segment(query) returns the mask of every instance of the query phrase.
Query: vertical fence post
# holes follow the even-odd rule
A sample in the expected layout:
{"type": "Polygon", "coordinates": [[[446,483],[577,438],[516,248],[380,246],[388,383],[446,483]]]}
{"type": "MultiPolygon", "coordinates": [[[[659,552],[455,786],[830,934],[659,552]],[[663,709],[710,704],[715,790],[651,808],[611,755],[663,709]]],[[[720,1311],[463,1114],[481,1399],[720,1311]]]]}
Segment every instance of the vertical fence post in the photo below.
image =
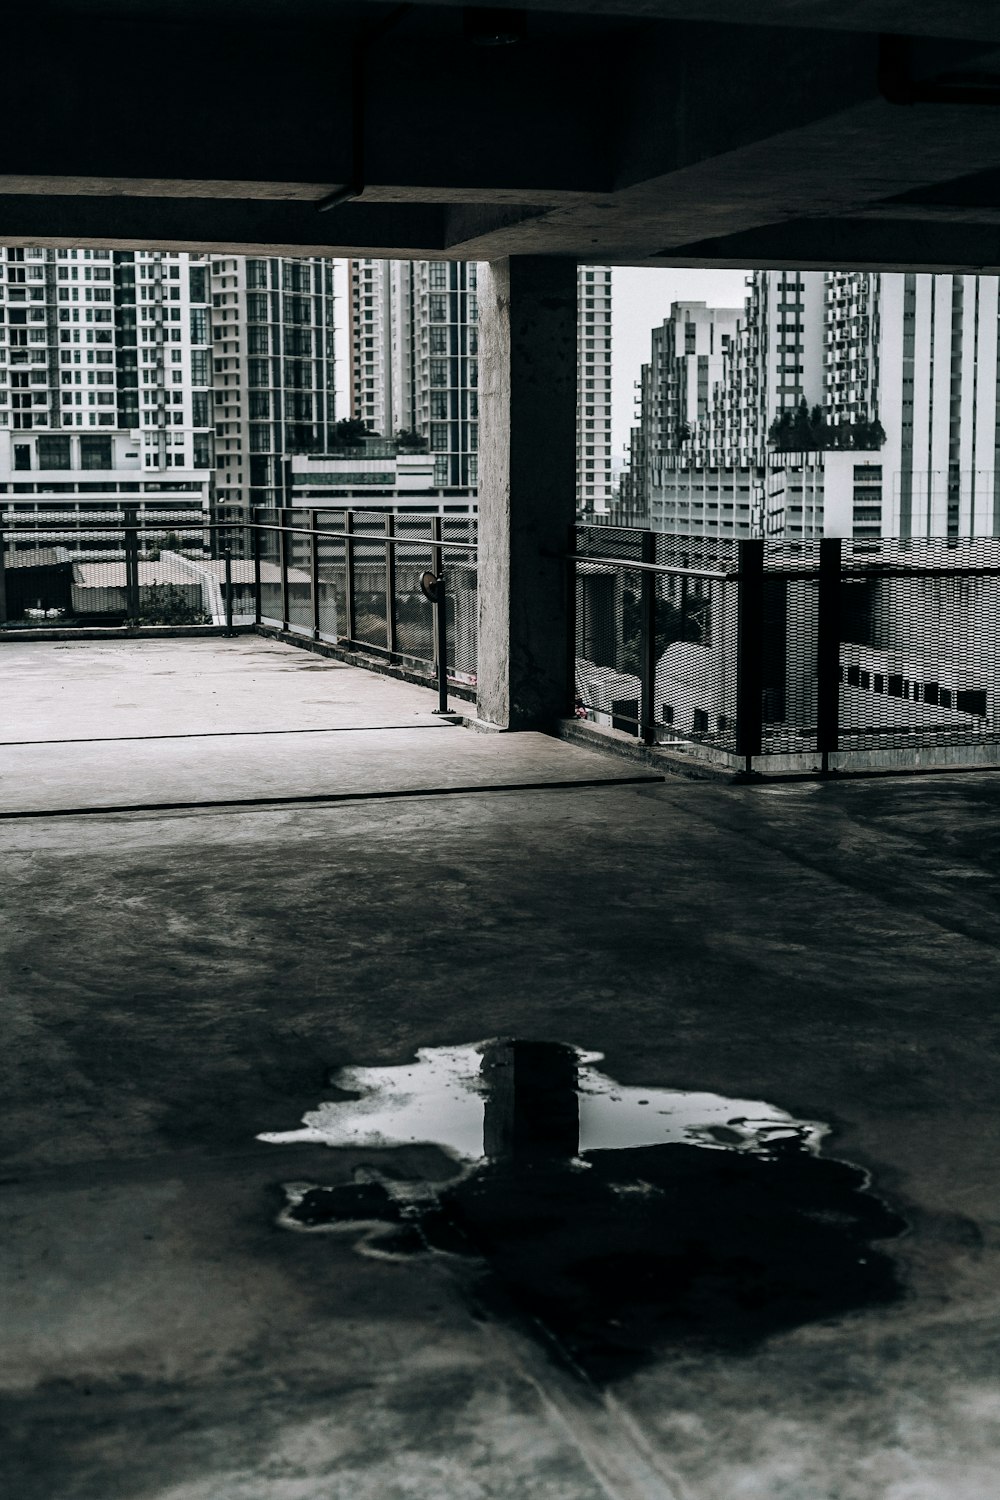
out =
{"type": "Polygon", "coordinates": [[[578,615],[577,610],[577,564],[573,556],[578,550],[578,527],[574,522],[568,529],[566,584],[567,592],[566,617],[567,623],[567,692],[568,696],[567,713],[573,718],[576,714],[577,695],[576,680],[578,615]]]}
{"type": "Polygon", "coordinates": [[[232,549],[230,545],[226,545],[224,549],[224,561],[225,613],[226,635],[231,638],[235,633],[233,627],[233,590],[232,567],[232,549]]]}
{"type": "MultiPolygon", "coordinates": [[[[640,656],[640,681],[639,736],[645,744],[654,744],[656,735],[655,694],[656,649],[656,573],[643,569],[640,580],[641,618],[640,656]]],[[[641,561],[647,565],[656,562],[656,534],[651,531],[643,531],[641,538],[641,561]]]]}
{"type": "Polygon", "coordinates": [[[348,642],[353,642],[356,628],[355,609],[355,593],[353,531],[353,512],[346,510],[343,514],[343,531],[345,555],[345,576],[346,638],[348,642]]]}
{"type": "Polygon", "coordinates": [[[124,506],[124,554],[125,560],[126,626],[130,629],[138,629],[140,608],[138,557],[138,510],[135,505],[124,506]]]}
{"type": "Polygon", "coordinates": [[[251,539],[254,573],[254,601],[255,625],[260,626],[262,619],[262,597],[261,540],[262,534],[259,521],[254,522],[254,507],[250,508],[251,539]]]}
{"type": "Polygon", "coordinates": [[[279,548],[281,591],[282,628],[286,633],[290,628],[290,623],[288,563],[288,534],[286,529],[289,523],[289,511],[283,508],[278,512],[280,529],[279,536],[279,548]]]}
{"type": "Polygon", "coordinates": [[[6,568],[5,559],[5,535],[2,527],[0,527],[0,626],[4,626],[7,622],[6,568]]]}
{"type": "Polygon", "coordinates": [[[312,638],[319,641],[321,620],[320,613],[320,595],[318,517],[318,512],[313,510],[309,512],[310,538],[310,582],[312,609],[312,638]]]}
{"type": "Polygon", "coordinates": [[[441,515],[432,517],[431,528],[434,545],[431,550],[431,570],[437,580],[437,589],[433,607],[434,611],[434,643],[435,669],[438,685],[439,698],[438,713],[448,713],[447,640],[447,600],[443,561],[443,548],[439,545],[443,538],[443,521],[441,515]]]}
{"type": "Polygon", "coordinates": [[[396,593],[396,550],[393,539],[395,534],[395,523],[393,514],[387,514],[385,518],[385,580],[386,602],[386,632],[387,648],[389,652],[395,654],[397,649],[396,593]]]}
{"type": "Polygon", "coordinates": [[[817,651],[817,748],[821,752],[823,773],[829,771],[829,754],[839,749],[840,647],[841,635],[841,541],[838,537],[820,540],[820,556],[818,592],[817,651]]]}
{"type": "Polygon", "coordinates": [[[751,539],[738,542],[737,717],[736,749],[745,759],[746,772],[752,771],[752,757],[761,753],[762,744],[764,556],[764,543],[762,539],[751,539]]]}

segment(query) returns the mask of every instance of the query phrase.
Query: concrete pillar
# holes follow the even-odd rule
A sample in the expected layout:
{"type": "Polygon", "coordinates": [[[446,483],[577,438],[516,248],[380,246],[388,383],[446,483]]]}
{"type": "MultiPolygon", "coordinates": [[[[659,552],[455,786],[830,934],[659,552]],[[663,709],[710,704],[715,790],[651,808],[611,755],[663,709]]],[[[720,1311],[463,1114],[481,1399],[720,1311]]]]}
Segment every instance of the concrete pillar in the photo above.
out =
{"type": "Polygon", "coordinates": [[[539,257],[514,257],[479,267],[478,298],[480,316],[479,567],[478,717],[504,730],[544,729],[570,710],[566,549],[576,503],[577,314],[577,269],[573,261],[539,257]]]}

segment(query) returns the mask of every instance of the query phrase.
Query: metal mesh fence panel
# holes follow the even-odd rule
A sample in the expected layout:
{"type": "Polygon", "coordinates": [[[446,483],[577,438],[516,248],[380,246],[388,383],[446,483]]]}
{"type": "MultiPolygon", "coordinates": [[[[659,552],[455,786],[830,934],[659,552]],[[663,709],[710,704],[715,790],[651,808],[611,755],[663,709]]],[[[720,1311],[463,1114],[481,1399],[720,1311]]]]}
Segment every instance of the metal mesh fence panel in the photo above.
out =
{"type": "MultiPolygon", "coordinates": [[[[395,597],[397,650],[404,657],[420,663],[430,670],[434,657],[433,606],[420,590],[419,581],[422,572],[434,570],[434,555],[431,545],[423,541],[400,540],[396,547],[395,597]]],[[[408,533],[423,537],[428,536],[430,528],[426,517],[418,517],[415,523],[397,520],[397,534],[403,539],[408,533]]]]}
{"type": "Polygon", "coordinates": [[[314,627],[312,585],[312,571],[314,538],[312,534],[312,514],[308,509],[293,508],[284,512],[286,531],[284,542],[287,565],[287,619],[290,629],[311,632],[314,627]]]}
{"type": "Polygon", "coordinates": [[[735,545],[703,538],[665,536],[637,530],[600,526],[577,529],[576,596],[576,715],[664,744],[705,743],[728,751],[735,747],[736,689],[736,602],[735,545]]]}
{"type": "Polygon", "coordinates": [[[767,542],[764,549],[764,576],[760,611],[761,749],[763,755],[793,755],[814,752],[817,747],[817,671],[819,628],[819,579],[820,557],[818,540],[801,543],[767,542]]]}
{"type": "Polygon", "coordinates": [[[576,550],[582,559],[575,564],[575,702],[577,715],[626,732],[638,735],[641,692],[639,652],[641,628],[641,571],[626,564],[642,560],[644,534],[640,531],[587,526],[576,528],[576,550]]]}
{"type": "Polygon", "coordinates": [[[278,526],[281,512],[276,509],[261,509],[254,512],[258,524],[256,531],[260,573],[260,604],[261,618],[273,624],[281,624],[284,618],[282,581],[282,542],[278,532],[274,528],[278,526]]]}
{"type": "Polygon", "coordinates": [[[655,670],[653,702],[654,736],[657,743],[705,745],[728,751],[735,750],[737,709],[736,674],[737,612],[736,555],[735,544],[710,539],[661,535],[655,538],[655,562],[663,570],[655,575],[655,670]]]}
{"type": "Polygon", "coordinates": [[[354,540],[353,544],[354,640],[384,650],[388,649],[386,602],[386,563],[385,520],[383,515],[355,511],[353,517],[354,540]]]}
{"type": "Polygon", "coordinates": [[[333,641],[347,638],[349,634],[347,599],[347,562],[344,535],[344,516],[342,512],[321,511],[316,513],[316,569],[318,589],[318,626],[321,637],[333,641]]]}
{"type": "Polygon", "coordinates": [[[841,752],[998,744],[1000,737],[998,694],[1000,671],[1000,541],[984,538],[948,542],[942,539],[884,540],[874,544],[845,543],[841,579],[841,638],[839,672],[839,732],[841,752]]]}
{"type": "Polygon", "coordinates": [[[442,556],[447,582],[447,608],[448,673],[456,680],[474,685],[477,679],[478,621],[478,575],[476,550],[477,524],[475,517],[444,517],[442,528],[443,541],[462,545],[444,547],[442,556]]]}
{"type": "Polygon", "coordinates": [[[220,586],[224,564],[210,556],[207,530],[187,511],[158,513],[155,524],[128,508],[106,507],[93,520],[74,512],[47,511],[25,519],[5,517],[4,544],[7,627],[47,625],[72,626],[137,624],[203,624],[217,622],[224,608],[220,586]]]}

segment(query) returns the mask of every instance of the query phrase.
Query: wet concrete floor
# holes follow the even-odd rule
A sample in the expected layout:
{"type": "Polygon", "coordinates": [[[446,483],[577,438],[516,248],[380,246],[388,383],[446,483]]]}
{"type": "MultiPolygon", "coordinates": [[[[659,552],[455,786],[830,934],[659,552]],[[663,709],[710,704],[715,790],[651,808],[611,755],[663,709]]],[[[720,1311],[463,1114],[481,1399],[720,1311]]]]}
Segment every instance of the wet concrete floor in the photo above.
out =
{"type": "MultiPolygon", "coordinates": [[[[998,1090],[999,780],[989,774],[758,788],[667,782],[575,785],[313,805],[39,817],[2,824],[3,924],[3,1488],[19,1500],[984,1500],[1000,1467],[998,1090]],[[555,1110],[557,1148],[525,1161],[515,1113],[494,1117],[494,1150],[458,1173],[454,1145],[390,1141],[259,1140],[300,1130],[323,1103],[350,1104],[342,1070],[411,1068],[421,1048],[458,1048],[484,1037],[576,1045],[634,1101],[678,1092],[765,1105],[807,1133],[776,1135],[764,1152],[704,1140],[592,1148],[589,1167],[570,1172],[567,1116],[555,1110]],[[289,1183],[377,1234],[398,1231],[417,1184],[424,1246],[361,1254],[352,1230],[289,1232],[289,1183]],[[734,1229],[739,1296],[689,1246],[734,1229]],[[821,1256],[829,1243],[841,1271],[855,1250],[850,1295],[823,1302],[832,1279],[821,1256]],[[813,1302],[776,1317],[778,1284],[813,1302]],[[779,1266],[766,1288],[752,1266],[779,1266]]],[[[2,739],[70,737],[97,701],[105,734],[122,704],[142,703],[141,643],[125,643],[100,689],[81,645],[66,677],[46,677],[52,710],[2,739]]],[[[270,646],[254,664],[276,682],[308,684],[318,716],[343,693],[344,668],[295,677],[294,650],[270,646]]],[[[225,691],[222,653],[231,642],[199,643],[195,673],[177,656],[163,668],[225,691]]],[[[242,729],[282,727],[285,688],[253,695],[242,729]]],[[[156,706],[125,709],[127,733],[149,732],[156,706]]],[[[532,748],[521,736],[493,742],[521,757],[526,780],[532,748]]],[[[172,732],[185,732],[180,692],[169,704],[172,732]]]]}

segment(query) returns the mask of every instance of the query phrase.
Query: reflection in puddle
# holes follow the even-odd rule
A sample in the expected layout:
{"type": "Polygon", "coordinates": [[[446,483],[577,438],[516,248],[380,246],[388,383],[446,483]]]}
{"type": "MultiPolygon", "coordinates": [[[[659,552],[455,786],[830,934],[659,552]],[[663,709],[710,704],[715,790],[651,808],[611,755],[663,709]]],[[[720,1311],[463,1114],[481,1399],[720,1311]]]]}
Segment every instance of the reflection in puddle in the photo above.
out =
{"type": "Polygon", "coordinates": [[[343,1069],[330,1081],[354,1097],[320,1105],[299,1130],[261,1135],[262,1141],[385,1149],[432,1142],[455,1159],[455,1175],[441,1183],[412,1181],[386,1162],[357,1171],[354,1182],[331,1187],[288,1183],[281,1222],[292,1229],[352,1232],[363,1253],[392,1257],[436,1252],[475,1258],[482,1266],[479,1300],[545,1334],[575,1368],[602,1382],[627,1373],[674,1344],[695,1342],[733,1349],[751,1346],[769,1334],[900,1296],[892,1264],[870,1242],[899,1235],[906,1224],[869,1191],[861,1169],[819,1155],[826,1126],[792,1116],[762,1101],[727,1099],[714,1094],[623,1088],[595,1069],[599,1057],[556,1042],[493,1041],[471,1046],[421,1050],[412,1066],[343,1069]]]}

